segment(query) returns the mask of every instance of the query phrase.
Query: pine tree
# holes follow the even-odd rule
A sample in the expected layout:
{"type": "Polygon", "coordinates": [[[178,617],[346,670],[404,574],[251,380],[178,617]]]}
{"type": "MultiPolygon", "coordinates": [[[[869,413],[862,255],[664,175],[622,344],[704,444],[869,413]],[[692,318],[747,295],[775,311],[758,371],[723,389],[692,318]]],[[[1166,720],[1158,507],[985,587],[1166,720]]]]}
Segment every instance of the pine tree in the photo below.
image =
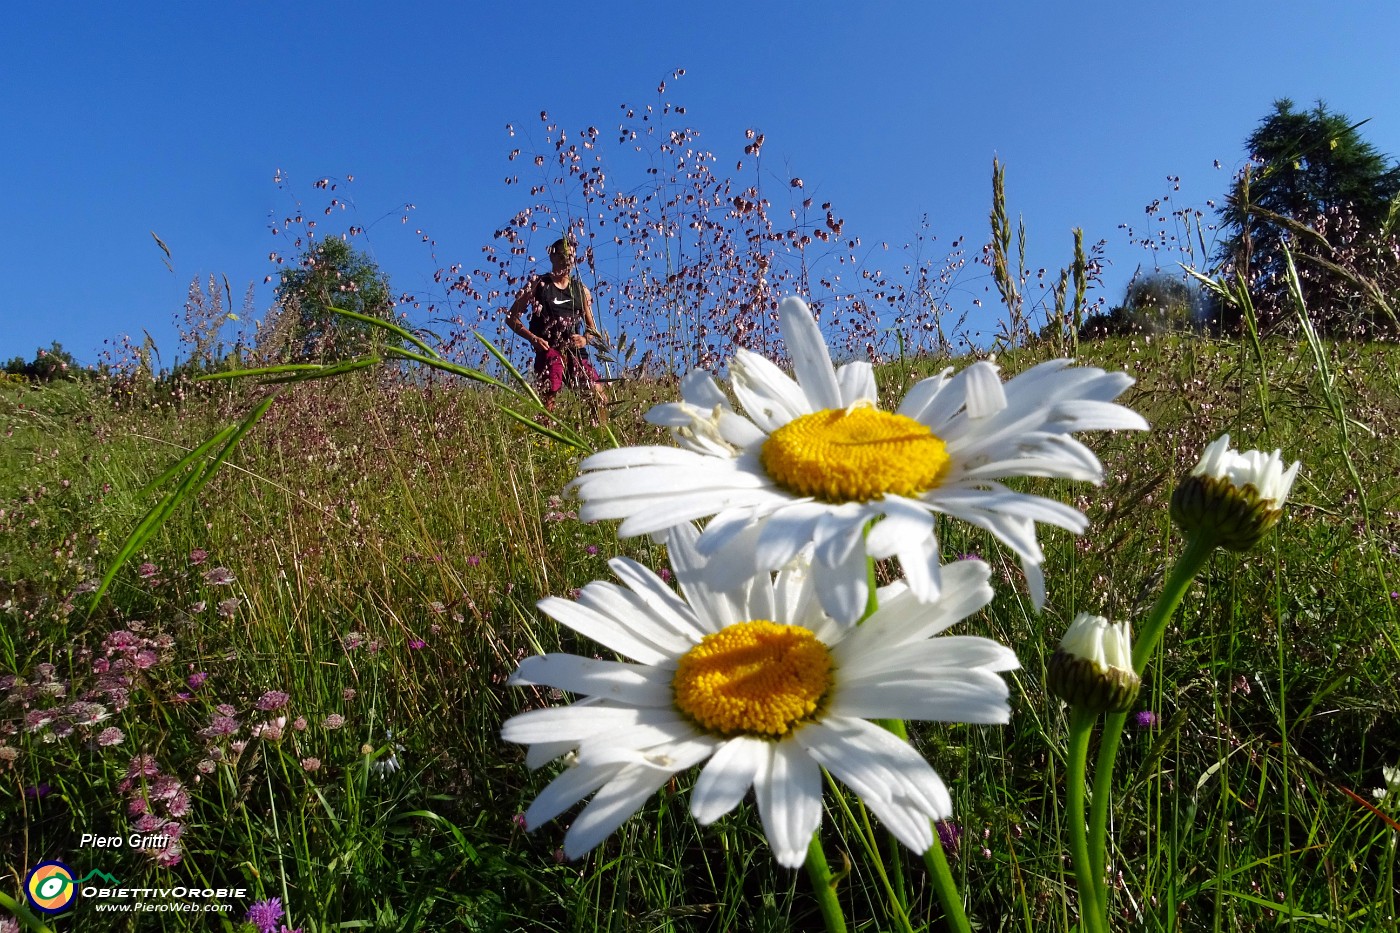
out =
{"type": "Polygon", "coordinates": [[[1400,186],[1400,170],[1359,135],[1362,124],[1330,110],[1320,100],[1311,111],[1295,111],[1293,101],[1282,98],[1246,141],[1252,163],[1236,182],[1219,214],[1227,236],[1217,257],[1251,283],[1255,304],[1265,324],[1291,318],[1284,246],[1293,253],[1309,312],[1321,326],[1337,330],[1365,312],[1366,292],[1337,270],[1340,248],[1366,254],[1380,235],[1400,186]]]}

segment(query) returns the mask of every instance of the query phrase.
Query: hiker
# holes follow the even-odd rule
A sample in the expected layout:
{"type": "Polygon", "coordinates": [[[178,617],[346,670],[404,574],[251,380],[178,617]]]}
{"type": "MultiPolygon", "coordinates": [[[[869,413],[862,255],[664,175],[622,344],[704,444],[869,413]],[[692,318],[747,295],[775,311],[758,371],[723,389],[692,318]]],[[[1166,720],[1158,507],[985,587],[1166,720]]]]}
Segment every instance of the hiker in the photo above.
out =
{"type": "Polygon", "coordinates": [[[587,357],[587,342],[604,345],[604,339],[596,328],[592,312],[592,296],[588,288],[571,274],[574,249],[568,239],[560,239],[547,248],[552,270],[543,274],[533,274],[508,311],[507,326],[515,333],[525,338],[535,349],[534,371],[545,408],[553,411],[555,397],[565,384],[575,388],[590,387],[599,421],[605,421],[608,401],[601,379],[587,357]],[[528,329],[521,322],[522,312],[533,303],[528,329]],[[584,326],[584,334],[576,333],[580,319],[584,326]]]}

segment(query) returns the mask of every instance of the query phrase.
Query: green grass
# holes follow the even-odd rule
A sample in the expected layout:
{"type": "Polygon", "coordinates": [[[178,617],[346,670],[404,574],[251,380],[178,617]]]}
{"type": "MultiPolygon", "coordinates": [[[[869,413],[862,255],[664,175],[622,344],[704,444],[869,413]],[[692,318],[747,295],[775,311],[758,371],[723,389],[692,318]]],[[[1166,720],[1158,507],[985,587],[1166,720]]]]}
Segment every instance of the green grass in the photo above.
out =
{"type": "MultiPolygon", "coordinates": [[[[607,576],[606,559],[620,553],[660,568],[663,549],[573,519],[561,494],[579,459],[499,413],[488,391],[445,384],[413,388],[361,373],[288,390],[193,503],[182,506],[127,567],[91,617],[80,589],[101,576],[126,534],[153,502],[144,484],[254,404],[251,388],[221,386],[175,403],[114,405],[84,385],[0,386],[0,667],[31,685],[0,690],[0,740],[19,756],[0,768],[0,852],[15,894],[28,867],[49,857],[109,872],[126,883],[246,885],[254,898],[280,897],[303,930],[811,930],[820,924],[803,875],[776,867],[749,805],[703,829],[687,816],[685,774],[583,861],[555,860],[567,817],[527,835],[512,821],[550,776],[526,771],[521,750],[499,741],[500,722],[517,711],[562,699],[504,684],[521,657],[546,650],[595,651],[533,610],[535,601],[607,576]],[[132,833],[131,800],[155,794],[156,775],[121,786],[133,755],[147,753],[190,794],[179,863],[167,869],[141,853],[75,849],[80,832],[132,833]],[[90,692],[115,715],[49,741],[23,727],[26,712],[71,704],[90,692]],[[203,736],[225,703],[240,727],[232,736],[203,736]],[[279,740],[251,737],[250,727],[285,716],[279,740]],[[290,695],[284,710],[255,708],[269,689],[290,695]],[[113,676],[123,677],[129,703],[116,712],[113,676]],[[103,748],[95,735],[115,725],[123,743],[103,748]],[[233,583],[207,582],[212,567],[229,568],[233,583]],[[131,632],[131,646],[112,648],[112,632],[131,632]],[[127,657],[129,671],[94,670],[127,657]]],[[[1082,507],[1093,521],[1085,537],[1042,531],[1051,600],[1042,614],[1031,612],[1014,559],[974,528],[946,522],[939,530],[949,556],[974,551],[992,562],[999,598],[964,627],[1012,645],[1021,659],[1010,727],[919,726],[912,737],[952,787],[962,836],[951,863],[973,917],[990,930],[1073,930],[1077,915],[1063,832],[1066,713],[1043,689],[1045,665],[1069,619],[1082,610],[1133,620],[1145,613],[1182,541],[1166,517],[1171,488],[1210,440],[1228,430],[1238,446],[1280,449],[1305,463],[1284,522],[1250,555],[1216,554],[1172,622],[1138,703],[1161,719],[1126,736],[1117,771],[1109,912],[1122,930],[1395,929],[1397,819],[1400,800],[1374,801],[1383,766],[1400,763],[1400,489],[1400,349],[1382,344],[1238,343],[1156,336],[1082,346],[1083,362],[1131,371],[1140,381],[1124,400],[1152,422],[1152,432],[1087,438],[1107,466],[1103,488],[1038,481],[1025,486],[1082,507]]],[[[834,870],[853,863],[839,893],[855,930],[885,929],[886,892],[865,858],[857,808],[848,821],[832,798],[824,831],[834,870]]],[[[638,415],[676,391],[668,385],[620,385],[612,424],[625,444],[661,439],[638,415]]],[[[98,915],[80,905],[82,929],[206,929],[214,915],[98,915]]],[[[938,907],[917,857],[903,860],[910,920],[937,929],[938,907]]],[[[885,399],[946,361],[912,360],[880,369],[885,399]]],[[[1019,372],[1045,354],[1029,349],[999,359],[1005,373],[1019,372]]],[[[563,416],[587,424],[582,403],[563,416]]]]}

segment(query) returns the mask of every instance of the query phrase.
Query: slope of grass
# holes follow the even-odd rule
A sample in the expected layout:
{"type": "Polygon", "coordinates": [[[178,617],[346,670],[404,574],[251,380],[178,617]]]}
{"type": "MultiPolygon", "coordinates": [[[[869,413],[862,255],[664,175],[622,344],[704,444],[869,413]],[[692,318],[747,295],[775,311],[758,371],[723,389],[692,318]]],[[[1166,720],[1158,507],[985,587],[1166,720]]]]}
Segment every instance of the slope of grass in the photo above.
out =
{"type": "MultiPolygon", "coordinates": [[[[557,849],[567,818],[527,835],[514,819],[547,780],[497,737],[509,714],[564,699],[504,685],[519,659],[542,650],[596,651],[535,612],[534,601],[607,576],[606,559],[623,553],[660,569],[665,553],[644,539],[617,541],[614,526],[579,524],[563,492],[578,459],[499,414],[489,393],[437,383],[415,387],[364,374],[287,392],[210,485],[159,532],[91,617],[83,597],[150,500],[142,485],[251,405],[247,390],[218,389],[170,406],[116,408],[83,386],[0,387],[0,669],[18,678],[0,683],[0,850],[16,893],[27,867],[47,857],[135,882],[243,884],[257,897],[281,897],[302,929],[807,930],[819,925],[801,877],[777,868],[747,807],[703,829],[685,811],[689,777],[677,781],[587,859],[563,863],[557,849]],[[178,825],[180,853],[78,850],[79,833],[127,834],[155,822],[178,825]]],[[[1040,481],[1027,486],[1083,508],[1093,521],[1085,537],[1043,532],[1050,604],[1033,614],[1013,559],[978,530],[945,522],[946,553],[980,553],[997,569],[998,599],[964,628],[1011,644],[1020,657],[1011,727],[926,726],[913,737],[954,790],[959,836],[952,859],[972,912],[990,929],[1073,929],[1077,912],[1063,846],[1065,712],[1042,688],[1045,662],[1076,611],[1133,619],[1145,612],[1181,542],[1165,514],[1173,484],[1217,435],[1305,461],[1286,519],[1251,555],[1217,554],[1177,614],[1139,701],[1143,713],[1120,758],[1111,910],[1125,929],[1249,930],[1289,925],[1335,930],[1393,930],[1397,799],[1372,796],[1400,755],[1400,570],[1397,348],[1385,345],[1326,345],[1321,366],[1305,345],[1267,343],[1262,356],[1236,343],[1157,337],[1084,345],[1084,362],[1131,371],[1139,380],[1125,401],[1150,419],[1152,432],[1089,438],[1108,470],[1103,488],[1040,481]]],[[[855,863],[840,892],[850,917],[882,917],[885,898],[838,807],[829,843],[855,863]]],[[[662,440],[638,413],[675,393],[670,385],[622,385],[612,424],[626,444],[662,440]]],[[[886,400],[945,362],[915,359],[880,369],[886,400]]],[[[915,923],[934,921],[939,908],[915,859],[905,866],[915,923]]],[[[204,928],[177,913],[111,920],[111,930],[204,928]]],[[[999,360],[1007,374],[1022,370],[1044,354],[1029,349],[999,360]]],[[[109,922],[88,911],[83,930],[109,922]]],[[[587,422],[582,404],[563,416],[587,422]]]]}

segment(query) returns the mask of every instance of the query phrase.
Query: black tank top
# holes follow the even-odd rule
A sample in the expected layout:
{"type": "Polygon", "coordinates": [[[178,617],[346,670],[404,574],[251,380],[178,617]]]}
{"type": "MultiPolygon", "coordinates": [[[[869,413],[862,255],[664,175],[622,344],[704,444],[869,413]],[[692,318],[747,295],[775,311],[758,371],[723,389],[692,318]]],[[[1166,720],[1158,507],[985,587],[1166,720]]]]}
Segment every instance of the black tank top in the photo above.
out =
{"type": "Polygon", "coordinates": [[[534,293],[536,308],[531,318],[529,330],[544,339],[554,349],[562,348],[573,334],[582,312],[582,298],[579,283],[572,276],[566,288],[557,288],[548,276],[541,276],[536,282],[534,293]]]}

